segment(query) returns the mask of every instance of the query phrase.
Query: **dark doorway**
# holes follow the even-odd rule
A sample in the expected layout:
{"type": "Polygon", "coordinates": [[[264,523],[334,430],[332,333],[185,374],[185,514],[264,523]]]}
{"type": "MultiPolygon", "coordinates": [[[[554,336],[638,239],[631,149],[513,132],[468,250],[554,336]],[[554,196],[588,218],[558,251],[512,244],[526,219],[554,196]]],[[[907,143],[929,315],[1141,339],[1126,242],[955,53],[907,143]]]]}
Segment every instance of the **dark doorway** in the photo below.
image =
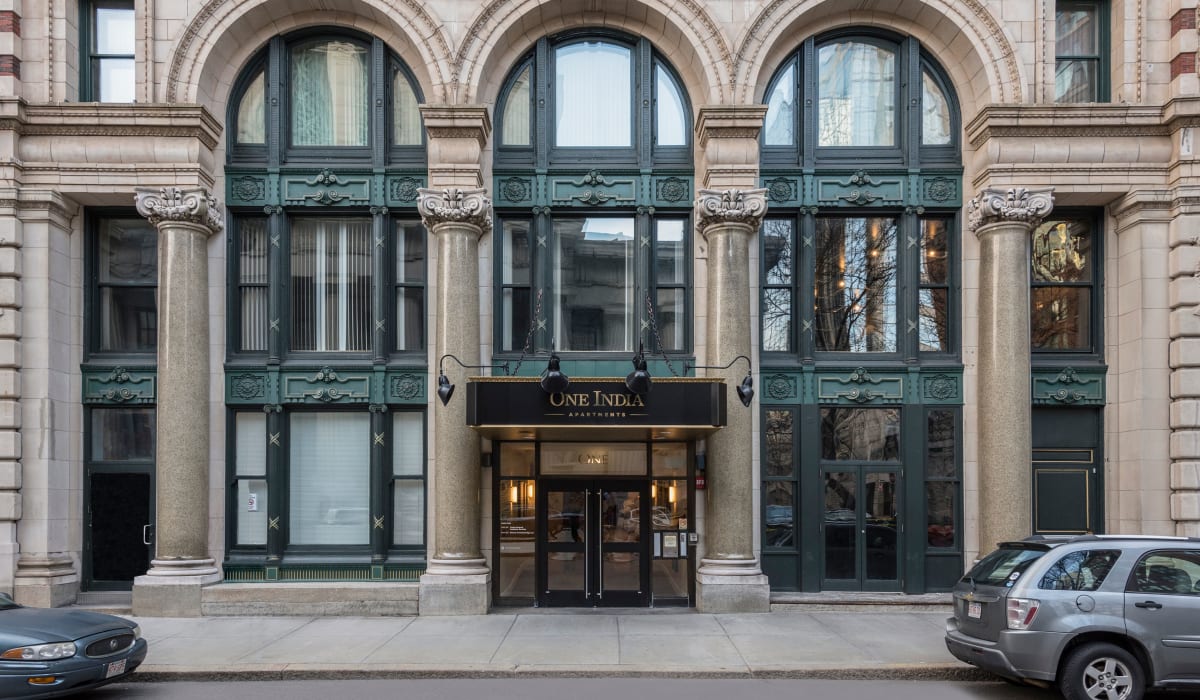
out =
{"type": "Polygon", "coordinates": [[[1034,407],[1032,415],[1032,444],[1033,534],[1086,534],[1103,532],[1101,476],[1102,455],[1101,450],[1102,409],[1090,407],[1034,407]]]}
{"type": "Polygon", "coordinates": [[[150,473],[117,473],[94,471],[89,475],[89,496],[87,511],[90,538],[89,557],[89,590],[126,590],[131,587],[134,577],[145,574],[150,564],[153,523],[152,516],[152,479],[150,473]]]}

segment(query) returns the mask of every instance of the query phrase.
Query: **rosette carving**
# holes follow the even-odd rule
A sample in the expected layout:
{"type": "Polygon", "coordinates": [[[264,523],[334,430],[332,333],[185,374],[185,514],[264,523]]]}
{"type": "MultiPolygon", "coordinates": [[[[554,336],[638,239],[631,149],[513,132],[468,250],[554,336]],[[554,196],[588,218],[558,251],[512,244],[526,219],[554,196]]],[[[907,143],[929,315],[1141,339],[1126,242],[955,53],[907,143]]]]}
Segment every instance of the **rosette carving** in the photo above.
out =
{"type": "Polygon", "coordinates": [[[748,190],[718,190],[702,189],[697,192],[696,213],[698,225],[701,231],[712,225],[730,223],[739,223],[746,224],[754,228],[758,228],[767,210],[767,188],[748,190]]]}
{"type": "Polygon", "coordinates": [[[419,188],[418,193],[417,206],[425,226],[432,231],[438,224],[453,222],[471,224],[480,228],[484,234],[492,229],[492,204],[484,188],[465,190],[455,188],[443,189],[419,188]]]}
{"type": "Polygon", "coordinates": [[[223,209],[205,187],[184,189],[173,187],[152,188],[136,187],[135,191],[137,211],[152,224],[157,226],[162,222],[183,222],[201,225],[209,228],[211,235],[223,231],[223,209]]]}
{"type": "Polygon", "coordinates": [[[980,227],[993,223],[1008,222],[1018,222],[1027,224],[1031,228],[1037,226],[1053,209],[1054,201],[1052,188],[1037,189],[1015,188],[1004,190],[987,188],[976,197],[971,199],[968,204],[968,227],[973,232],[977,232],[980,227]]]}

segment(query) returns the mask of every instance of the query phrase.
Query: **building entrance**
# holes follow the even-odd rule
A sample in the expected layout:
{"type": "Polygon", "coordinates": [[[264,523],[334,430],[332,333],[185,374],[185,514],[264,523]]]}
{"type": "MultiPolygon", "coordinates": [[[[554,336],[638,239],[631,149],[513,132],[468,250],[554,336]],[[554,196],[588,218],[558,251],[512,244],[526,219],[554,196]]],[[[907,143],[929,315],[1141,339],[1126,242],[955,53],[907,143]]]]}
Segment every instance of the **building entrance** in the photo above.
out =
{"type": "Polygon", "coordinates": [[[85,588],[92,591],[117,590],[130,590],[134,578],[146,573],[149,567],[153,546],[153,479],[149,472],[112,472],[94,468],[89,474],[87,513],[88,517],[85,578],[85,588]]]}
{"type": "Polygon", "coordinates": [[[593,479],[581,480],[544,479],[538,504],[538,517],[542,539],[539,551],[541,579],[538,586],[540,603],[549,606],[645,606],[649,601],[648,533],[649,529],[648,487],[645,480],[593,479]]]}
{"type": "Polygon", "coordinates": [[[898,470],[871,466],[840,465],[823,471],[824,491],[824,515],[822,524],[824,547],[822,587],[827,590],[898,590],[900,576],[899,499],[900,487],[898,470]]]}

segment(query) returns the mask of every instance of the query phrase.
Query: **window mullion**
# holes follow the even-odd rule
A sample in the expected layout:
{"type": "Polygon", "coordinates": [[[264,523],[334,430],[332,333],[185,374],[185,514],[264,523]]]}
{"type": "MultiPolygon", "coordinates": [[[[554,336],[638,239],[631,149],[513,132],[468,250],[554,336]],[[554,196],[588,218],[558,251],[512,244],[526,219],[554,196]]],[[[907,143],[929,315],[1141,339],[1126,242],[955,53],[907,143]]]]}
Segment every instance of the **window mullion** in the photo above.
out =
{"type": "Polygon", "coordinates": [[[372,239],[369,243],[372,257],[372,273],[376,282],[372,286],[372,338],[374,362],[378,364],[386,363],[389,349],[397,347],[398,343],[388,343],[388,328],[391,327],[398,340],[404,331],[399,325],[399,313],[388,314],[387,293],[391,290],[392,304],[399,306],[401,302],[395,282],[396,268],[399,263],[402,246],[402,231],[391,223],[385,207],[373,207],[372,212],[372,239]],[[392,284],[388,284],[385,280],[391,280],[392,284]],[[386,243],[390,237],[391,244],[386,243]],[[385,321],[390,317],[392,322],[385,321]]]}
{"type": "Polygon", "coordinates": [[[814,255],[815,233],[815,213],[811,208],[800,216],[797,228],[798,233],[793,254],[793,284],[798,285],[793,294],[793,303],[797,309],[796,319],[797,327],[796,349],[801,359],[810,360],[814,357],[815,299],[815,259],[814,255]]]}

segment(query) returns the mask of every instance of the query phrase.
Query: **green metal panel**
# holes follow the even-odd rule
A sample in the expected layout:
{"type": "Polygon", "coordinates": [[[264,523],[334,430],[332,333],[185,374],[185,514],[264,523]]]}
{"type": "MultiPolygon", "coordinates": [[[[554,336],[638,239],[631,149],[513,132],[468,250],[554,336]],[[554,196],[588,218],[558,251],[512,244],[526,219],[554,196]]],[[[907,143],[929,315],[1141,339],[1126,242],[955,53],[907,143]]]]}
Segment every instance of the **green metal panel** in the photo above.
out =
{"type": "Polygon", "coordinates": [[[821,403],[858,404],[889,404],[902,402],[904,397],[904,376],[899,373],[885,372],[873,373],[860,367],[846,374],[835,374],[820,372],[817,377],[817,400],[821,403]]]}
{"type": "Polygon", "coordinates": [[[156,370],[152,368],[132,368],[117,367],[113,368],[83,368],[83,404],[152,404],[156,402],[156,370]]]}
{"type": "Polygon", "coordinates": [[[327,168],[307,175],[286,174],[282,176],[282,197],[285,205],[319,206],[340,205],[359,206],[371,204],[371,177],[369,173],[355,172],[336,172],[327,168]]]}
{"type": "Polygon", "coordinates": [[[418,194],[418,189],[426,186],[426,180],[424,174],[390,174],[385,177],[386,205],[391,207],[404,206],[415,207],[418,194]]]}
{"type": "Polygon", "coordinates": [[[227,205],[232,206],[263,206],[272,203],[269,196],[268,177],[262,173],[252,173],[236,174],[237,171],[227,171],[228,184],[227,189],[227,205]]]}
{"type": "Polygon", "coordinates": [[[552,176],[549,181],[549,188],[551,202],[556,205],[583,206],[614,206],[638,204],[639,179],[637,175],[610,173],[605,173],[598,170],[591,170],[581,176],[552,176]]]}
{"type": "Polygon", "coordinates": [[[689,174],[672,174],[664,177],[656,176],[652,178],[652,187],[653,191],[651,197],[654,206],[666,207],[675,206],[689,206],[694,198],[694,178],[689,174]]]}
{"type": "Polygon", "coordinates": [[[535,201],[537,189],[534,178],[530,176],[506,175],[497,175],[494,179],[493,191],[497,207],[509,206],[532,205],[535,201]]]}
{"type": "Polygon", "coordinates": [[[918,179],[918,189],[917,202],[919,206],[932,207],[962,207],[962,195],[961,176],[957,173],[947,173],[945,174],[923,174],[918,179]]]}
{"type": "Polygon", "coordinates": [[[759,374],[762,402],[772,404],[788,404],[890,405],[899,403],[923,405],[959,405],[963,403],[962,368],[826,368],[816,369],[807,367],[798,369],[782,368],[763,368],[759,374]]]}
{"type": "Polygon", "coordinates": [[[337,371],[326,365],[316,372],[282,371],[282,398],[284,403],[330,404],[355,404],[368,403],[370,400],[371,370],[349,370],[337,371]]]}
{"type": "Polygon", "coordinates": [[[223,567],[225,583],[247,583],[285,581],[296,582],[345,582],[368,581],[417,582],[425,569],[425,563],[399,564],[314,564],[274,566],[230,564],[226,563],[223,567]]]}
{"type": "Polygon", "coordinates": [[[397,369],[386,371],[384,400],[378,403],[413,405],[424,405],[427,401],[427,387],[429,383],[429,373],[423,369],[397,369]]]}
{"type": "Polygon", "coordinates": [[[225,375],[226,391],[226,403],[232,405],[273,403],[268,396],[270,387],[273,381],[277,382],[277,377],[273,377],[265,370],[241,370],[227,371],[225,375]]]}
{"type": "Polygon", "coordinates": [[[925,404],[959,405],[963,403],[963,392],[961,370],[954,373],[935,370],[923,370],[919,381],[921,387],[917,402],[925,404]]]}
{"type": "Polygon", "coordinates": [[[1079,369],[1065,367],[1060,369],[1037,368],[1032,371],[1032,402],[1036,405],[1094,405],[1101,406],[1105,404],[1105,383],[1106,367],[1079,369]]]}
{"type": "Polygon", "coordinates": [[[863,169],[853,173],[821,176],[816,179],[816,202],[819,207],[864,207],[868,206],[881,207],[893,207],[903,205],[906,199],[906,175],[901,173],[869,173],[863,169]]]}
{"type": "Polygon", "coordinates": [[[1077,466],[1066,464],[1051,466],[1045,463],[1037,463],[1034,468],[1034,531],[1038,533],[1071,534],[1093,533],[1095,526],[1091,521],[1090,480],[1091,465],[1077,466]]]}
{"type": "Polygon", "coordinates": [[[767,189],[767,196],[771,206],[799,206],[801,202],[801,177],[780,175],[772,177],[765,177],[761,179],[761,186],[767,189]]]}
{"type": "Polygon", "coordinates": [[[783,402],[790,403],[797,402],[801,397],[801,377],[796,373],[777,372],[771,373],[764,372],[761,376],[763,399],[774,403],[783,402]]]}

